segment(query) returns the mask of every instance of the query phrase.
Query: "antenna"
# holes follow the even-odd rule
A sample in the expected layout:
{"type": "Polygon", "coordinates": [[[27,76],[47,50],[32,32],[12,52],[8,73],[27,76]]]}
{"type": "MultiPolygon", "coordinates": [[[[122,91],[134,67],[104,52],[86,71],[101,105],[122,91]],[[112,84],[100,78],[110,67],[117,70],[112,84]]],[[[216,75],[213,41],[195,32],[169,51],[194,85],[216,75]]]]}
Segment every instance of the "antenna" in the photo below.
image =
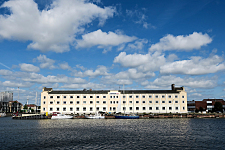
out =
{"type": "Polygon", "coordinates": [[[18,88],[18,103],[19,101],[19,86],[18,88]]]}

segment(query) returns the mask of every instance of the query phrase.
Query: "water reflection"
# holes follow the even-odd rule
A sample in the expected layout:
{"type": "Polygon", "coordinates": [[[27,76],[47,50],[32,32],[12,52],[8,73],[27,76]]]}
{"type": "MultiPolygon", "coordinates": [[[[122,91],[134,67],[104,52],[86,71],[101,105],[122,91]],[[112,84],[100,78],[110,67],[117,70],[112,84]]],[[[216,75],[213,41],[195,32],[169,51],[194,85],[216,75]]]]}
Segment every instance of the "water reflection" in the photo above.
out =
{"type": "Polygon", "coordinates": [[[106,119],[79,119],[57,120],[13,120],[10,118],[0,118],[0,127],[1,125],[0,133],[2,137],[0,140],[1,149],[27,149],[31,146],[36,149],[208,149],[220,149],[224,147],[223,137],[225,136],[224,131],[224,127],[225,119],[149,119],[126,120],[106,119]]]}

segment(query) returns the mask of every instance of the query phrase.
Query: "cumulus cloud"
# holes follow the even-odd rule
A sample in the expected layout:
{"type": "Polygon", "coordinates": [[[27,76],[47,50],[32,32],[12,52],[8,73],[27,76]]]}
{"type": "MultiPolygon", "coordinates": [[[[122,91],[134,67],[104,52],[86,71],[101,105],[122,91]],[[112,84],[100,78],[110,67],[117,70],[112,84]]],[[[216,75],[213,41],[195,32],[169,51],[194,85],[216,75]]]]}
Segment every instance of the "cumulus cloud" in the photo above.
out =
{"type": "Polygon", "coordinates": [[[20,67],[21,72],[22,71],[31,72],[39,72],[40,71],[39,67],[35,66],[31,64],[30,64],[23,63],[19,65],[20,67]]]}
{"type": "Polygon", "coordinates": [[[46,55],[39,55],[38,57],[34,59],[34,61],[38,61],[40,64],[41,62],[40,67],[41,68],[45,68],[54,69],[57,67],[54,65],[55,61],[51,59],[46,57],[46,55]]]}
{"type": "Polygon", "coordinates": [[[74,71],[74,74],[72,75],[79,77],[91,77],[104,76],[109,75],[107,67],[99,65],[95,71],[91,70],[87,70],[83,72],[79,71],[74,71]]]}
{"type": "Polygon", "coordinates": [[[135,79],[133,80],[138,79],[142,79],[154,77],[156,75],[152,72],[146,72],[148,73],[138,72],[137,69],[131,68],[133,69],[129,69],[126,71],[117,73],[115,76],[117,79],[135,79]]]}
{"type": "Polygon", "coordinates": [[[32,83],[26,82],[20,83],[22,82],[18,83],[20,82],[7,81],[3,81],[5,82],[1,83],[2,86],[11,87],[29,87],[33,85],[32,83]]]}
{"type": "Polygon", "coordinates": [[[142,50],[144,46],[144,44],[147,44],[148,42],[148,40],[146,39],[138,39],[140,40],[136,40],[135,43],[131,44],[127,44],[129,45],[127,47],[131,49],[135,49],[142,50]]]}
{"type": "Polygon", "coordinates": [[[61,88],[74,89],[102,89],[106,86],[105,85],[92,83],[88,83],[84,84],[66,84],[62,86],[61,87],[61,88]]]}
{"type": "Polygon", "coordinates": [[[72,68],[67,64],[69,63],[66,62],[59,64],[59,67],[64,70],[70,70],[72,68]]]}
{"type": "Polygon", "coordinates": [[[199,49],[203,46],[205,46],[210,43],[212,42],[212,38],[207,34],[205,32],[205,34],[194,32],[193,33],[185,36],[181,35],[175,37],[175,36],[169,34],[166,36],[160,39],[160,42],[152,45],[149,49],[149,51],[156,51],[177,50],[184,50],[189,51],[195,49],[199,49]]]}
{"type": "Polygon", "coordinates": [[[177,61],[170,63],[164,65],[160,67],[160,73],[163,74],[181,74],[196,75],[200,75],[204,74],[215,73],[219,71],[225,70],[225,63],[223,62],[223,58],[218,56],[219,55],[214,55],[214,56],[207,58],[204,59],[204,58],[196,56],[191,57],[191,59],[189,60],[185,60],[177,61]]]}
{"type": "Polygon", "coordinates": [[[166,87],[167,87],[173,83],[177,85],[175,86],[181,86],[193,88],[205,88],[205,89],[209,88],[213,88],[217,86],[217,79],[215,78],[210,78],[197,77],[193,78],[189,77],[185,77],[183,78],[170,75],[168,76],[162,76],[154,80],[150,85],[146,86],[146,88],[148,88],[157,87],[162,89],[166,87]]]}
{"type": "Polygon", "coordinates": [[[137,38],[133,36],[132,37],[125,35],[124,35],[120,33],[108,32],[109,33],[104,32],[103,33],[101,29],[98,30],[84,35],[82,35],[82,40],[77,40],[77,48],[82,47],[90,47],[98,45],[99,47],[100,48],[108,46],[117,46],[121,44],[133,41],[137,38]]]}
{"type": "Polygon", "coordinates": [[[114,58],[114,63],[118,63],[123,67],[129,67],[133,68],[137,67],[139,71],[145,72],[150,71],[158,71],[160,67],[161,66],[165,64],[166,60],[166,59],[163,54],[156,52],[152,54],[148,53],[149,54],[128,54],[127,56],[126,52],[121,52],[118,56],[114,58]]]}
{"type": "Polygon", "coordinates": [[[48,51],[61,52],[69,51],[69,44],[74,43],[76,35],[80,33],[84,30],[83,26],[91,22],[95,19],[99,19],[99,24],[103,25],[106,19],[113,16],[115,9],[111,7],[107,7],[101,8],[94,4],[83,0],[59,0],[53,1],[53,3],[44,10],[39,10],[37,4],[32,0],[11,0],[4,3],[1,7],[6,7],[10,9],[11,13],[10,15],[0,15],[0,37],[4,39],[8,39],[28,41],[32,41],[32,43],[28,45],[28,48],[44,51],[48,51]]]}

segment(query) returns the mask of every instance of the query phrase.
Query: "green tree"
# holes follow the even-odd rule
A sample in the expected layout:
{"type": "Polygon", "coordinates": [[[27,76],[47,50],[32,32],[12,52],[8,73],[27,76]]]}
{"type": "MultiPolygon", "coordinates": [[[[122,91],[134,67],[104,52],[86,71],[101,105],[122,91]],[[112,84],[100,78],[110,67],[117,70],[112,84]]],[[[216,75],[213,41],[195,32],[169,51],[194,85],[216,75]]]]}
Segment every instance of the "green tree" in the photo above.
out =
{"type": "Polygon", "coordinates": [[[203,112],[201,111],[205,110],[201,107],[199,107],[199,111],[203,112]]]}
{"type": "Polygon", "coordinates": [[[217,111],[221,111],[222,113],[223,106],[221,102],[215,102],[214,106],[214,110],[217,111]]]}
{"type": "Polygon", "coordinates": [[[28,109],[27,105],[25,104],[23,109],[28,109]]]}

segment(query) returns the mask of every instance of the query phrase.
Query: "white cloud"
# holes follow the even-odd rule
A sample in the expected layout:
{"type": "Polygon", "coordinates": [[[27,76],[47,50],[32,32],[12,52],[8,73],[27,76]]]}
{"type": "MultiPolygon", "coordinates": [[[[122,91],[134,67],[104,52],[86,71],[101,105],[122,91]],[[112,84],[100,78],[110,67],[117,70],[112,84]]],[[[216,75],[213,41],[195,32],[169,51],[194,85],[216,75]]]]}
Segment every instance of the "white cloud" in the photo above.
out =
{"type": "Polygon", "coordinates": [[[9,81],[3,81],[5,82],[1,83],[2,86],[9,87],[29,87],[33,85],[34,84],[28,82],[24,82],[22,83],[21,81],[21,83],[9,81]]]}
{"type": "Polygon", "coordinates": [[[165,56],[160,53],[156,52],[152,54],[148,53],[149,54],[128,54],[127,56],[126,52],[121,52],[118,56],[114,58],[114,63],[118,63],[123,67],[129,67],[133,68],[138,67],[138,71],[146,72],[149,71],[158,71],[160,66],[164,65],[166,61],[165,56]]]}
{"type": "Polygon", "coordinates": [[[171,76],[163,76],[154,80],[150,85],[146,86],[146,88],[152,88],[152,86],[158,87],[162,89],[166,87],[168,87],[168,85],[175,84],[177,86],[181,86],[193,88],[205,88],[205,89],[209,88],[213,88],[217,86],[217,79],[215,78],[207,79],[209,78],[203,78],[197,77],[193,78],[189,77],[185,77],[183,78],[170,75],[171,76]]]}
{"type": "Polygon", "coordinates": [[[49,51],[62,52],[69,51],[69,44],[74,43],[76,35],[84,30],[82,27],[87,24],[91,22],[95,19],[99,19],[99,24],[103,25],[106,19],[113,16],[115,9],[111,7],[107,7],[101,8],[94,4],[83,0],[58,0],[54,1],[49,7],[41,11],[38,8],[37,4],[32,0],[12,0],[4,3],[1,7],[8,7],[11,11],[11,15],[0,15],[0,37],[6,39],[20,40],[27,41],[32,41],[32,43],[28,45],[28,48],[44,51],[49,51]]]}
{"type": "Polygon", "coordinates": [[[39,67],[35,66],[31,64],[30,64],[23,63],[19,65],[20,67],[21,72],[22,71],[31,72],[39,72],[40,71],[39,67]]]}
{"type": "Polygon", "coordinates": [[[94,89],[92,90],[98,89],[102,89],[106,86],[104,85],[92,83],[90,82],[91,83],[81,84],[68,84],[61,86],[61,88],[74,89],[94,89]]]}
{"type": "Polygon", "coordinates": [[[55,61],[46,57],[46,55],[40,55],[35,59],[33,60],[36,61],[36,60],[41,63],[40,66],[40,68],[45,68],[54,69],[57,67],[55,66],[54,65],[55,61]]]}
{"type": "Polygon", "coordinates": [[[146,45],[148,42],[148,40],[146,39],[140,39],[136,41],[134,41],[136,42],[132,44],[128,44],[128,48],[133,49],[135,49],[142,50],[145,43],[146,45]]]}
{"type": "Polygon", "coordinates": [[[104,76],[109,75],[107,67],[99,65],[95,71],[91,70],[87,70],[83,72],[79,71],[74,71],[74,75],[73,73],[74,76],[83,77],[93,77],[91,78],[99,76],[104,76]]]}
{"type": "Polygon", "coordinates": [[[189,60],[176,61],[171,63],[166,64],[160,67],[160,73],[163,74],[181,74],[196,75],[200,75],[204,74],[215,73],[222,70],[225,70],[225,63],[223,62],[223,58],[216,55],[213,56],[208,58],[196,57],[198,56],[191,57],[191,59],[189,60]]]}
{"type": "Polygon", "coordinates": [[[142,73],[144,72],[138,72],[136,69],[132,68],[133,69],[129,69],[126,71],[117,73],[115,76],[117,79],[135,79],[133,80],[137,79],[141,79],[150,78],[156,75],[152,72],[142,73]]]}
{"type": "Polygon", "coordinates": [[[71,70],[71,67],[67,64],[69,63],[66,62],[59,64],[59,67],[64,70],[71,70]]]}
{"type": "Polygon", "coordinates": [[[119,33],[110,32],[110,30],[108,33],[104,32],[103,33],[101,29],[98,30],[84,35],[82,35],[82,40],[77,40],[77,48],[82,47],[90,47],[98,45],[101,46],[98,48],[102,48],[108,46],[119,46],[121,44],[133,41],[138,38],[132,36],[132,37],[125,35],[123,35],[119,33]]]}
{"type": "Polygon", "coordinates": [[[194,34],[190,34],[186,36],[181,35],[174,37],[174,36],[169,34],[166,36],[160,39],[160,42],[152,45],[149,49],[151,51],[174,50],[184,50],[188,51],[195,49],[199,49],[203,46],[205,46],[210,43],[212,42],[212,38],[210,38],[208,34],[205,33],[205,34],[194,32],[192,33],[194,34]]]}

